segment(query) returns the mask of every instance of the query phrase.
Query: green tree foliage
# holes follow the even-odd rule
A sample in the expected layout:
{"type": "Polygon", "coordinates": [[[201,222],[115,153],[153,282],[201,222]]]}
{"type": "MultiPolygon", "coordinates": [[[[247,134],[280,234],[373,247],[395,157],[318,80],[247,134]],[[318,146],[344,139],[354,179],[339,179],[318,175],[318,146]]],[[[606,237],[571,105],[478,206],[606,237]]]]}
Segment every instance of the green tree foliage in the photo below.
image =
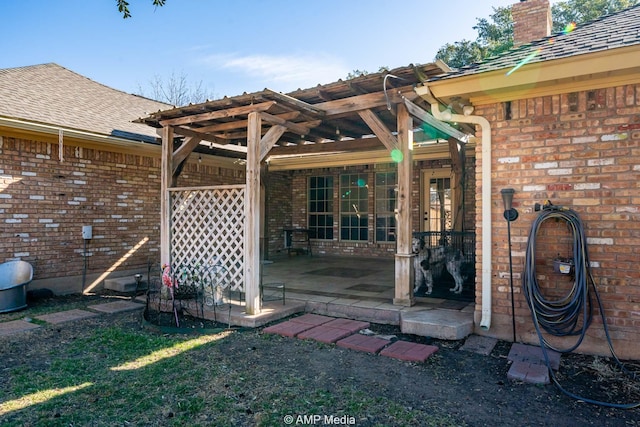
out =
{"type": "MultiPolygon", "coordinates": [[[[350,80],[358,77],[365,76],[369,74],[369,72],[365,70],[356,69],[346,75],[346,80],[350,80]]],[[[378,73],[387,72],[389,71],[389,68],[385,66],[381,66],[378,70],[378,73]]]]}
{"type": "MultiPolygon", "coordinates": [[[[129,2],[125,0],[116,0],[118,11],[123,15],[123,19],[131,18],[131,14],[129,8],[129,2]]],[[[152,4],[157,7],[160,7],[165,5],[166,1],[167,0],[152,0],[152,4]]]]}
{"type": "Polygon", "coordinates": [[[491,21],[483,18],[478,19],[476,26],[472,27],[478,32],[478,37],[477,41],[486,48],[485,56],[491,56],[499,54],[510,49],[513,45],[513,21],[510,7],[493,8],[493,13],[490,17],[491,21]]]}
{"type": "MultiPolygon", "coordinates": [[[[489,19],[481,18],[477,19],[477,24],[473,27],[478,33],[478,38],[474,41],[464,40],[444,45],[438,51],[435,58],[443,61],[451,67],[458,68],[474,63],[509,50],[513,45],[513,21],[510,7],[499,7],[494,9],[489,19]]],[[[569,23],[581,24],[596,19],[601,16],[619,11],[638,3],[638,0],[567,0],[552,5],[553,33],[561,32],[569,23]]]]}
{"type": "Polygon", "coordinates": [[[452,68],[459,68],[469,64],[473,63],[486,56],[486,48],[477,41],[470,41],[465,39],[465,40],[447,44],[440,48],[435,58],[443,61],[452,68]]]}
{"type": "Polygon", "coordinates": [[[637,3],[637,0],[568,0],[556,4],[552,6],[553,22],[553,33],[561,32],[566,25],[572,22],[578,24],[594,20],[602,16],[610,14],[627,8],[637,3]]]}

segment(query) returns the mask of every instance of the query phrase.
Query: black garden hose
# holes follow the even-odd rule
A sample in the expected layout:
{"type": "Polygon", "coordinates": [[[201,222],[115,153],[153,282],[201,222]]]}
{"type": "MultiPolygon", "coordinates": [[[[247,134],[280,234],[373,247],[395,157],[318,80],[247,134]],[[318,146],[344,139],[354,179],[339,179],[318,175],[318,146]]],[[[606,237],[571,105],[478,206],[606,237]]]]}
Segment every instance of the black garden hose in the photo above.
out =
{"type": "Polygon", "coordinates": [[[577,213],[569,208],[547,204],[532,224],[527,245],[523,281],[523,288],[527,303],[531,311],[533,321],[550,375],[557,387],[565,394],[576,399],[602,406],[623,409],[631,409],[640,407],[640,403],[619,404],[598,401],[578,396],[565,390],[558,382],[550,366],[547,348],[564,353],[572,352],[581,344],[592,321],[593,315],[592,300],[590,290],[592,290],[602,318],[603,327],[611,354],[623,372],[635,379],[635,374],[628,371],[619,360],[614,351],[600,297],[590,270],[586,240],[582,222],[577,213]],[[567,294],[555,300],[543,296],[535,273],[535,258],[536,234],[544,222],[550,219],[564,220],[573,234],[573,257],[575,276],[574,284],[567,294]],[[576,336],[576,342],[567,348],[561,349],[552,346],[542,334],[542,330],[553,336],[576,336]]]}

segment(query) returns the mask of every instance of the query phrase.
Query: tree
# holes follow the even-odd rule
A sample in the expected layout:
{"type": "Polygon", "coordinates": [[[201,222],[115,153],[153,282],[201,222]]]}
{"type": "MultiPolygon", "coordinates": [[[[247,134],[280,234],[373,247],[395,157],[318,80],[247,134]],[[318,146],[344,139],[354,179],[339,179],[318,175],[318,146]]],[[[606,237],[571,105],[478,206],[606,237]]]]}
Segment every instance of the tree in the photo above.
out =
{"type": "MultiPolygon", "coordinates": [[[[489,20],[482,18],[477,19],[477,24],[472,28],[478,31],[478,38],[474,41],[465,40],[446,44],[438,50],[435,59],[440,59],[453,68],[459,68],[506,51],[513,47],[513,22],[510,6],[494,8],[489,20]]],[[[619,11],[636,4],[639,0],[567,0],[552,5],[553,33],[561,32],[569,23],[581,24],[592,20],[604,15],[619,11]]]]}
{"type": "MultiPolygon", "coordinates": [[[[346,76],[346,80],[350,80],[359,77],[368,75],[369,71],[356,69],[351,72],[346,76]]],[[[378,69],[377,73],[387,72],[389,71],[389,67],[383,66],[382,66],[378,69]]]]}
{"type": "Polygon", "coordinates": [[[494,13],[490,16],[491,21],[484,18],[477,18],[477,24],[473,27],[478,33],[478,38],[474,41],[464,40],[445,45],[438,50],[435,59],[440,59],[452,68],[459,68],[481,60],[484,58],[503,52],[509,49],[513,46],[513,21],[510,7],[493,8],[494,13]]]}
{"type": "MultiPolygon", "coordinates": [[[[125,0],[116,0],[118,11],[123,14],[123,19],[131,18],[131,14],[129,10],[129,2],[125,0]]],[[[160,7],[165,5],[166,1],[167,0],[152,0],[152,4],[157,7],[160,7]]]]}
{"type": "Polygon", "coordinates": [[[513,21],[510,7],[493,8],[494,13],[490,16],[492,23],[486,19],[482,18],[477,20],[477,25],[473,27],[478,33],[478,43],[485,47],[485,56],[491,56],[499,54],[510,49],[513,45],[513,21]]]}
{"type": "Polygon", "coordinates": [[[187,75],[182,72],[179,74],[172,72],[168,78],[164,80],[161,76],[156,75],[149,81],[146,89],[139,84],[138,91],[140,95],[176,106],[184,106],[184,105],[201,103],[216,97],[214,93],[210,91],[204,86],[202,81],[190,83],[187,75]]]}
{"type": "Polygon", "coordinates": [[[486,50],[478,41],[470,41],[466,39],[452,44],[447,44],[440,48],[435,58],[443,61],[452,68],[460,68],[466,65],[476,62],[486,56],[486,50]]]}
{"type": "Polygon", "coordinates": [[[598,18],[627,8],[637,3],[638,0],[567,0],[552,6],[553,22],[553,31],[554,33],[563,31],[567,24],[573,22],[578,24],[590,21],[598,18]]]}

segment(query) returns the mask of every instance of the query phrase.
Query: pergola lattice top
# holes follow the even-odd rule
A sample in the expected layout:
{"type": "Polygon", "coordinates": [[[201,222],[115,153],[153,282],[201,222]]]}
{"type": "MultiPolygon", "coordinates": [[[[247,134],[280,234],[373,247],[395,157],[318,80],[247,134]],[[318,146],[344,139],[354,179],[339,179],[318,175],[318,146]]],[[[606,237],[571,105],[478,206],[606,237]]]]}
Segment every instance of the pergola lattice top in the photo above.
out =
{"type": "Polygon", "coordinates": [[[395,110],[389,105],[401,102],[403,97],[419,104],[424,102],[416,96],[413,87],[447,70],[446,65],[439,63],[403,67],[385,72],[370,74],[349,80],[342,80],[308,89],[301,89],[285,94],[266,89],[261,91],[158,112],[138,120],[154,127],[172,126],[175,134],[193,138],[199,144],[192,144],[195,151],[221,156],[243,158],[246,152],[248,115],[252,112],[260,113],[263,125],[262,134],[266,134],[272,126],[281,126],[286,128],[268,155],[295,155],[328,152],[365,150],[380,147],[381,142],[390,149],[394,142],[383,136],[392,134],[396,126],[395,110]]]}

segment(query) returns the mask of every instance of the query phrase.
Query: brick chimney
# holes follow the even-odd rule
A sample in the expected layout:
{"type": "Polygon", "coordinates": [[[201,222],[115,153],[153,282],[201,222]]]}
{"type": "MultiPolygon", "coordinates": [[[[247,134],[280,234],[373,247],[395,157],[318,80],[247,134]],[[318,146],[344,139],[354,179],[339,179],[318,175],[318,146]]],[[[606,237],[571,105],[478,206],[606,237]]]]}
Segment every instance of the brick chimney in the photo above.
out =
{"type": "Polygon", "coordinates": [[[551,35],[552,24],[551,7],[548,0],[520,0],[520,2],[513,4],[511,12],[514,24],[514,45],[517,46],[551,35]]]}

